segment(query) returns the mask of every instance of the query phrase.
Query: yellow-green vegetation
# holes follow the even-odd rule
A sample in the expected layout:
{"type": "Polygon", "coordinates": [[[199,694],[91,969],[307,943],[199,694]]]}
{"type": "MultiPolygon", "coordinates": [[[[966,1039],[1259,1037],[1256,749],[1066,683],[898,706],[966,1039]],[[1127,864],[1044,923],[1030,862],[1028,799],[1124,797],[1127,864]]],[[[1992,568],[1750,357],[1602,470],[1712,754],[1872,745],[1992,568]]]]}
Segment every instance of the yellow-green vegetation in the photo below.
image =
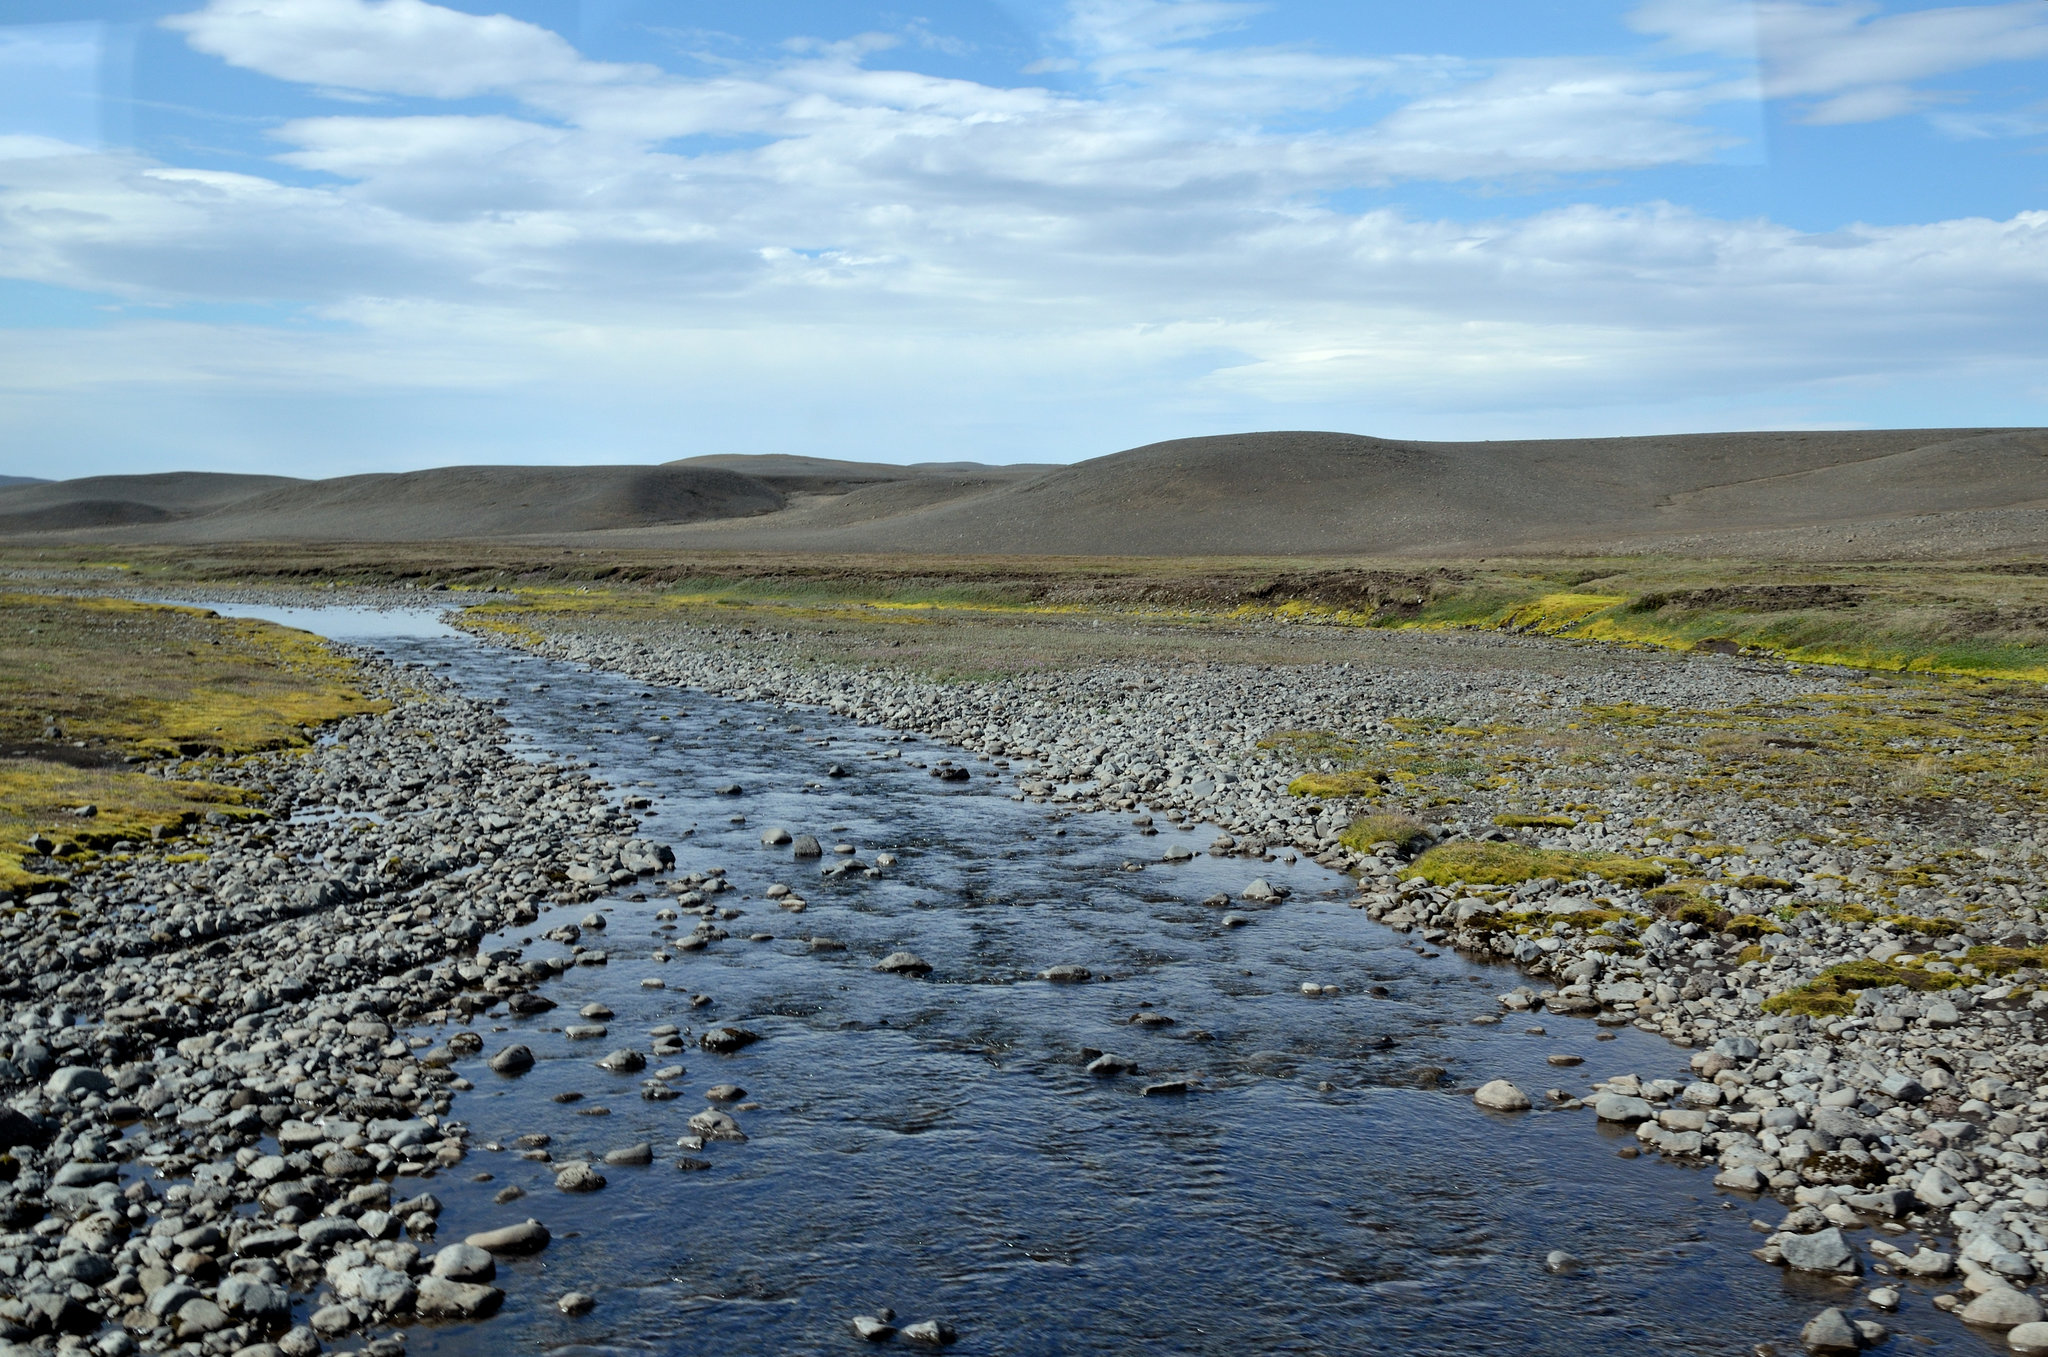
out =
{"type": "Polygon", "coordinates": [[[1885,920],[1895,931],[1908,932],[1930,937],[1941,937],[1951,935],[1961,927],[1958,923],[1950,919],[1903,915],[1894,915],[1885,920]]]}
{"type": "Polygon", "coordinates": [[[1751,913],[1730,917],[1722,927],[1724,931],[1736,937],[1746,939],[1756,939],[1766,934],[1779,934],[1784,930],[1773,920],[1751,913]]]}
{"type": "Polygon", "coordinates": [[[180,829],[212,811],[240,819],[261,813],[253,808],[256,795],[243,789],[198,780],[171,780],[140,773],[103,769],[81,769],[40,760],[0,758],[0,889],[31,889],[55,878],[23,866],[32,853],[30,840],[39,834],[51,844],[46,856],[60,860],[83,860],[124,840],[144,841],[161,831],[180,829]],[[94,813],[88,817],[77,813],[88,806],[94,813]]]}
{"type": "Polygon", "coordinates": [[[1378,844],[1391,842],[1402,851],[1408,851],[1428,840],[1429,832],[1421,822],[1406,815],[1383,813],[1363,815],[1353,821],[1340,836],[1341,843],[1355,851],[1364,852],[1378,844]]]}
{"type": "Polygon", "coordinates": [[[221,618],[204,611],[112,599],[0,594],[0,739],[13,746],[47,743],[112,750],[139,757],[212,754],[234,755],[304,743],[306,728],[380,707],[357,690],[355,666],[309,634],[254,620],[221,618]]]}
{"type": "Polygon", "coordinates": [[[1494,825],[1507,828],[1550,828],[1569,829],[1575,827],[1578,823],[1572,816],[1557,814],[1504,813],[1494,817],[1494,825]]]}
{"type": "Polygon", "coordinates": [[[1648,887],[1664,881],[1665,869],[1656,863],[1614,855],[1535,848],[1524,844],[1464,841],[1438,845],[1423,854],[1402,873],[1403,878],[1424,880],[1439,887],[1462,881],[1469,885],[1512,885],[1545,878],[1575,880],[1594,875],[1623,886],[1648,887]]]}
{"type": "Polygon", "coordinates": [[[1776,1014],[1801,1014],[1811,1017],[1844,1016],[1853,1010],[1857,990],[1901,985],[1918,992],[1953,988],[1966,982],[1961,975],[1898,963],[1859,959],[1830,966],[1809,982],[1767,998],[1762,1005],[1764,1012],[1776,1014]]]}
{"type": "Polygon", "coordinates": [[[93,598],[0,593],[0,779],[0,889],[31,889],[55,877],[28,864],[37,859],[62,860],[74,868],[112,845],[188,825],[210,812],[241,818],[255,813],[250,792],[201,780],[175,781],[124,769],[128,761],[179,755],[231,756],[306,743],[313,726],[380,707],[355,687],[355,666],[309,635],[259,622],[219,618],[205,611],[93,598]]]}
{"type": "Polygon", "coordinates": [[[1376,617],[1380,625],[1489,627],[1680,649],[1769,654],[1792,660],[1898,671],[1964,673],[1990,677],[2048,680],[2048,577],[1995,564],[1799,564],[1647,559],[1590,565],[1510,564],[1468,571],[1456,587],[1435,589],[1426,604],[1399,617],[1376,617]]]}

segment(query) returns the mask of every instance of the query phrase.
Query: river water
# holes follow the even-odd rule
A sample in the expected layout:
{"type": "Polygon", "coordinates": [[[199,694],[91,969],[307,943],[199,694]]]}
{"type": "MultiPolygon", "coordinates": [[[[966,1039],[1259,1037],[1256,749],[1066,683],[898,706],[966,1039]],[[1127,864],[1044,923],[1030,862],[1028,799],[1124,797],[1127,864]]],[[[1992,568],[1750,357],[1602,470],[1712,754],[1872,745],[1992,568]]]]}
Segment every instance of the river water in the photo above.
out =
{"type": "MultiPolygon", "coordinates": [[[[1348,907],[1354,884],[1313,864],[1208,858],[1212,830],[1014,803],[998,770],[925,740],[623,678],[482,645],[422,614],[228,608],[383,647],[390,659],[434,665],[477,698],[503,698],[515,748],[536,758],[588,761],[593,774],[652,801],[645,834],[675,847],[677,875],[725,868],[725,939],[661,962],[656,949],[695,925],[657,878],[486,942],[542,957],[571,950],[540,933],[599,911],[607,965],[574,967],[543,991],[559,1007],[532,1018],[478,1017],[487,1053],[517,1040],[539,1058],[525,1077],[500,1078],[473,1056],[453,1112],[480,1146],[544,1132],[556,1159],[652,1141],[651,1166],[604,1166],[605,1191],[562,1194],[545,1164],[485,1148],[437,1179],[443,1241],[533,1214],[558,1241],[537,1259],[500,1267],[508,1304],[493,1321],[411,1329],[413,1353],[838,1353],[865,1349],[848,1320],[883,1307],[957,1328],[956,1354],[1175,1353],[1589,1354],[1798,1352],[1798,1328],[1823,1305],[1858,1303],[1864,1289],[1798,1279],[1748,1257],[1783,1208],[1718,1193],[1702,1170],[1618,1154],[1634,1137],[1596,1128],[1589,1111],[1546,1111],[1545,1089],[1581,1093],[1606,1074],[1683,1075],[1688,1052],[1639,1031],[1534,1014],[1481,1026],[1517,973],[1426,949],[1348,907]],[[689,1050],[647,1066],[686,1065],[676,1101],[643,1101],[640,1075],[610,1074],[594,1062],[665,1024],[682,1028],[689,1050]],[[709,1087],[743,1085],[733,1112],[747,1140],[677,1148],[709,1087]],[[1530,1090],[1538,1110],[1506,1116],[1477,1109],[1469,1089],[1499,1076],[1530,1090]],[[838,843],[900,859],[879,876],[825,877],[838,843]],[[698,1050],[693,1037],[716,1024],[741,1025],[763,1039],[732,1056],[698,1050]],[[759,841],[768,826],[817,835],[828,851],[809,863],[759,841]],[[571,1040],[563,1030],[593,1000],[614,1009],[604,1040],[571,1040]],[[924,979],[871,969],[899,948],[932,964],[924,979]],[[1138,1072],[1099,1078],[1084,1067],[1097,1050],[1134,1060],[1138,1072]],[[1290,892],[1272,906],[1235,899],[1255,876],[1290,892]],[[571,1319],[552,1307],[571,1288],[596,1296],[594,1312],[571,1319]],[[954,757],[973,770],[967,783],[939,782],[925,766],[954,757]],[[1036,974],[1056,964],[1087,967],[1088,983],[1050,984],[1036,974]],[[1576,1276],[1544,1271],[1552,1248],[1586,1260],[1576,1276]],[[808,901],[794,914],[764,896],[778,882],[808,901]],[[1191,863],[1159,862],[1174,842],[1197,851],[1191,863]],[[1144,1094],[1167,1080],[1192,1080],[1186,1094],[1144,1094]]],[[[1891,1351],[1999,1352],[1909,1291],[1891,1351]]]]}

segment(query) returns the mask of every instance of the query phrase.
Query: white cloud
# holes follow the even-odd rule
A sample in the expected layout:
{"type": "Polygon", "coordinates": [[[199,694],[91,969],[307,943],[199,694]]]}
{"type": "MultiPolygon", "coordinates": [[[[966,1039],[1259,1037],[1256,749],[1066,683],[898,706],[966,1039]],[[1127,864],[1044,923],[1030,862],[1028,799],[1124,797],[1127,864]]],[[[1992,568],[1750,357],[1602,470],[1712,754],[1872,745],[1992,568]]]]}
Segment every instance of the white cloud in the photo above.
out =
{"type": "Polygon", "coordinates": [[[1805,0],[1650,0],[1631,14],[1629,23],[1639,31],[1662,37],[1679,51],[1711,53],[1760,63],[1763,93],[1770,98],[1807,101],[1810,120],[1820,123],[1875,121],[1918,110],[1940,100],[1913,83],[1988,65],[2048,57],[2048,7],[2035,0],[1993,5],[1942,6],[1889,14],[1870,0],[1810,3],[1805,0]]]}
{"type": "Polygon", "coordinates": [[[212,0],[203,10],[164,19],[165,26],[185,33],[192,47],[239,67],[289,81],[341,89],[442,98],[459,98],[549,84],[583,85],[646,76],[654,69],[589,62],[553,31],[502,15],[478,16],[416,0],[212,0]]]}

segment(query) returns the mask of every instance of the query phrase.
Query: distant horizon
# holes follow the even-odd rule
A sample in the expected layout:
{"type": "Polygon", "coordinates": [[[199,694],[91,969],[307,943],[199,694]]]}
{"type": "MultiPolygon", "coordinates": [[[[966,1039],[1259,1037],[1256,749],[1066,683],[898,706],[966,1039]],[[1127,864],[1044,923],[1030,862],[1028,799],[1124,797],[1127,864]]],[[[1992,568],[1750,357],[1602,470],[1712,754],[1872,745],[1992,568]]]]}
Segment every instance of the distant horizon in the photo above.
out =
{"type": "MultiPolygon", "coordinates": [[[[1164,443],[1206,438],[1229,438],[1260,434],[1314,432],[1373,438],[1389,442],[1459,445],[1494,443],[1572,442],[1800,433],[1887,432],[1869,427],[1832,428],[1699,429],[1590,437],[1509,437],[1478,439],[1400,438],[1338,430],[1239,430],[1152,440],[1063,462],[1026,458],[1013,462],[991,463],[959,458],[923,458],[913,461],[888,461],[880,457],[846,458],[804,453],[714,453],[647,461],[588,462],[502,461],[423,462],[419,465],[307,475],[276,471],[221,471],[200,467],[164,467],[133,471],[90,472],[72,476],[36,476],[0,471],[0,485],[90,479],[112,476],[182,475],[187,474],[267,476],[305,480],[324,480],[366,475],[400,475],[412,472],[469,468],[624,468],[675,465],[703,458],[779,458],[851,465],[879,465],[905,467],[959,464],[1000,469],[1027,466],[1065,467],[1164,443]]],[[[2048,425],[1895,426],[1894,432],[2023,432],[2048,429],[2048,425]]]]}
{"type": "Polygon", "coordinates": [[[936,0],[915,16],[868,0],[791,9],[702,0],[683,27],[655,0],[25,0],[0,25],[0,460],[42,478],[184,469],[326,477],[447,465],[649,464],[691,455],[770,453],[881,462],[1065,462],[1220,429],[1353,429],[1428,441],[2048,424],[2048,4],[1911,0],[1471,0],[1438,8],[1303,0],[936,0]]]}

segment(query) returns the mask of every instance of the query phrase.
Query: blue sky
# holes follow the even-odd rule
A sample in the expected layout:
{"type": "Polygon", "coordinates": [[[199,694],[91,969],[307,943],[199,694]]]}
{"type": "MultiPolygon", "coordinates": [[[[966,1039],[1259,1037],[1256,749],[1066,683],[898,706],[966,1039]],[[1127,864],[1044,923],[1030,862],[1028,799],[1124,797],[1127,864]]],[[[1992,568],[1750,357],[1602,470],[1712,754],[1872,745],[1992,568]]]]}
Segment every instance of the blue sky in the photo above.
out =
{"type": "Polygon", "coordinates": [[[0,21],[0,472],[52,476],[191,467],[320,475],[465,462],[645,462],[712,452],[788,452],[887,460],[1074,460],[1161,438],[1257,428],[1325,428],[1422,438],[1539,437],[1713,429],[2048,423],[2048,3],[1923,4],[1857,0],[1490,0],[1432,5],[1291,0],[952,0],[928,4],[603,0],[437,5],[421,0],[9,0],[0,21]]]}

